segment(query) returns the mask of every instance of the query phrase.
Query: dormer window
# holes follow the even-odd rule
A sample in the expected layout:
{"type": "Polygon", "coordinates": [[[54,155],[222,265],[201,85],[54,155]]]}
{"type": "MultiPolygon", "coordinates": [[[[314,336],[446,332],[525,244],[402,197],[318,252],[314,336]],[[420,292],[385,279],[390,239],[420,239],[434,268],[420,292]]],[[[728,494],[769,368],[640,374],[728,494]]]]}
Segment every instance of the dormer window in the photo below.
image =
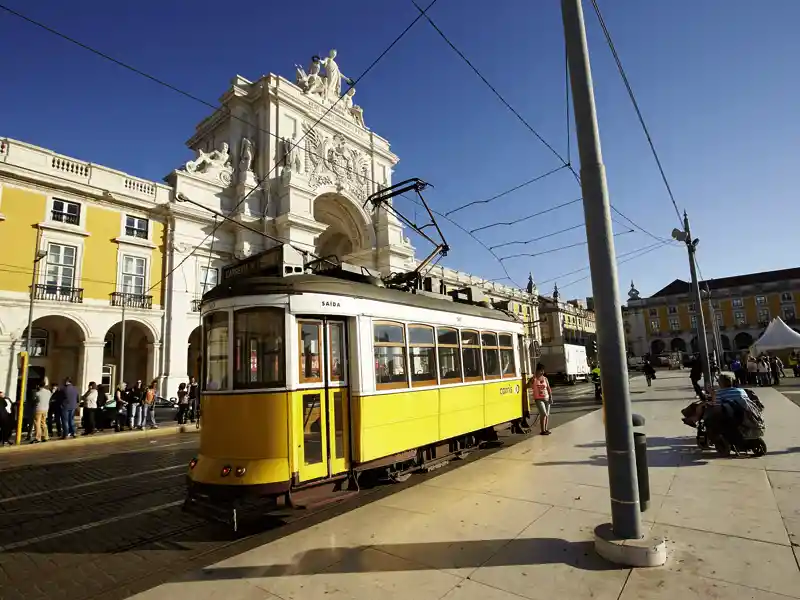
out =
{"type": "Polygon", "coordinates": [[[149,239],[148,238],[149,224],[148,220],[143,218],[128,215],[126,216],[125,231],[125,235],[129,237],[133,237],[145,240],[149,239]]]}
{"type": "Polygon", "coordinates": [[[53,201],[51,213],[51,219],[54,221],[76,226],[80,224],[80,212],[81,206],[77,203],[58,199],[54,199],[53,201]]]}

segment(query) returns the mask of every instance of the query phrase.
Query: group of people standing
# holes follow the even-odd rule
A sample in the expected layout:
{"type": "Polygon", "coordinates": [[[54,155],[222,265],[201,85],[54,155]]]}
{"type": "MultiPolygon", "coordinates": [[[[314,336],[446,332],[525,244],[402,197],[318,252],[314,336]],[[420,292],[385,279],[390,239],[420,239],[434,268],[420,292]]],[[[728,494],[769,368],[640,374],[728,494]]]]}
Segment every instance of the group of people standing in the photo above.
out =
{"type": "Polygon", "coordinates": [[[784,366],[780,358],[771,353],[767,354],[763,353],[757,356],[750,354],[749,353],[743,361],[736,357],[731,364],[731,370],[734,372],[737,385],[756,385],[762,387],[776,385],[780,385],[780,379],[785,377],[784,366]]]}

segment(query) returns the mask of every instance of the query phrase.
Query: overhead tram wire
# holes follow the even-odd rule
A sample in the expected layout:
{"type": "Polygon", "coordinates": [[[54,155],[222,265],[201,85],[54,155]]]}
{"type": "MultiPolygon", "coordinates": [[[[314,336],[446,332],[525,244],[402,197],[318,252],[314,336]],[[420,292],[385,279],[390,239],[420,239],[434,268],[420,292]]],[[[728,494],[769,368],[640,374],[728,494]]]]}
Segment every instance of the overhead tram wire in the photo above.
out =
{"type": "Polygon", "coordinates": [[[606,24],[597,0],[591,0],[595,12],[607,43],[612,54],[618,70],[634,108],[641,126],[644,132],[656,163],[663,182],[675,211],[679,222],[683,225],[682,217],[660,159],[628,78],[624,69],[612,38],[606,24]]]}
{"type": "Polygon", "coordinates": [[[495,245],[490,247],[493,250],[503,247],[506,247],[512,245],[524,245],[537,242],[564,233],[584,227],[584,223],[580,223],[575,225],[537,237],[526,240],[517,240],[495,245]]]}
{"type": "MultiPolygon", "coordinates": [[[[415,0],[410,1],[449,47],[460,57],[501,102],[522,124],[528,130],[562,163],[562,167],[568,169],[573,175],[576,180],[580,185],[580,176],[572,165],[570,157],[565,158],[535,130],[521,114],[511,105],[466,56],[448,37],[427,13],[427,9],[423,10],[415,0]]],[[[618,209],[613,209],[631,223],[631,225],[650,236],[659,239],[653,234],[623,215],[618,209]]],[[[567,104],[566,109],[568,122],[569,124],[569,106],[568,102],[569,94],[567,94],[567,104]]],[[[498,223],[495,225],[508,225],[508,223],[498,223]]],[[[568,83],[568,67],[567,69],[567,85],[568,83]]],[[[569,138],[569,126],[568,128],[568,140],[569,138]]]]}
{"type": "Polygon", "coordinates": [[[582,201],[582,198],[578,198],[573,200],[554,206],[532,214],[521,218],[514,221],[500,222],[493,223],[470,230],[469,233],[471,234],[488,229],[500,226],[509,226],[517,224],[533,218],[582,201]]]}
{"type": "Polygon", "coordinates": [[[568,167],[566,165],[562,165],[543,174],[535,177],[529,180],[484,200],[476,200],[457,207],[444,213],[448,216],[454,213],[475,205],[484,204],[488,204],[509,194],[531,184],[541,180],[562,170],[568,167]]]}
{"type": "MultiPolygon", "coordinates": [[[[575,243],[534,253],[522,253],[501,257],[500,260],[503,261],[515,258],[523,258],[521,257],[531,258],[549,254],[568,249],[579,247],[589,243],[585,240],[580,242],[575,243]]],[[[617,237],[636,232],[632,228],[627,231],[617,233],[612,237],[617,237]]]]}

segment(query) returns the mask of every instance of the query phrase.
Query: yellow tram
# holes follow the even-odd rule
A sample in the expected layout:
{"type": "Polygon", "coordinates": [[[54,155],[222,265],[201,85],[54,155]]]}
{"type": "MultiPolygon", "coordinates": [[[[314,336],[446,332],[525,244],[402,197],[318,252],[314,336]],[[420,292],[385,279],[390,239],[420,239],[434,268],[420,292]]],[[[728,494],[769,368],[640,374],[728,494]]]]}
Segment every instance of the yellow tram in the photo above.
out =
{"type": "Polygon", "coordinates": [[[496,429],[523,417],[523,325],[510,313],[437,294],[388,289],[375,279],[339,267],[324,274],[308,274],[300,254],[284,245],[226,269],[222,283],[202,297],[203,349],[202,429],[199,454],[190,462],[187,504],[232,502],[250,496],[291,501],[292,492],[331,481],[355,481],[359,473],[379,469],[394,479],[448,458],[496,435],[496,429]]]}

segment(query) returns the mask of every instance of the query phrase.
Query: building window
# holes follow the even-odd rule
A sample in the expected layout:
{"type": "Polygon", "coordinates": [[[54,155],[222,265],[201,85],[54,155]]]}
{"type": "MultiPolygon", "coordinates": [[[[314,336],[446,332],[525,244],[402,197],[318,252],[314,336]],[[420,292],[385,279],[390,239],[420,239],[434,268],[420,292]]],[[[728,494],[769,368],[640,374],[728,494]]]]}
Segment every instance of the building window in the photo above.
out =
{"type": "Polygon", "coordinates": [[[235,311],[234,316],[234,349],[233,389],[275,388],[285,386],[284,345],[283,341],[284,329],[284,309],[268,307],[259,307],[235,311]]]}
{"type": "Polygon", "coordinates": [[[782,311],[783,315],[783,320],[788,322],[792,321],[796,318],[795,309],[792,307],[784,307],[782,311]]]}
{"type": "Polygon", "coordinates": [[[383,323],[379,322],[374,324],[374,353],[376,373],[376,389],[404,388],[408,386],[406,364],[405,336],[403,325],[394,323],[383,323]]]}
{"type": "Polygon", "coordinates": [[[650,323],[650,328],[653,333],[658,333],[660,329],[660,321],[656,319],[657,320],[651,320],[650,323]]]}
{"type": "Polygon", "coordinates": [[[650,308],[649,311],[649,316],[652,317],[656,317],[658,313],[656,308],[650,308]]]}
{"type": "Polygon", "coordinates": [[[744,311],[738,311],[734,312],[734,318],[735,324],[739,326],[748,324],[747,323],[746,316],[744,311]]]}
{"type": "Polygon", "coordinates": [[[499,348],[497,334],[489,332],[482,332],[481,337],[483,364],[484,372],[486,379],[500,378],[501,372],[499,358],[499,348]]]}
{"type": "Polygon", "coordinates": [[[217,312],[205,317],[203,329],[205,333],[205,371],[204,378],[206,390],[211,391],[224,390],[228,388],[228,342],[229,316],[227,312],[217,312]]]}
{"type": "Polygon", "coordinates": [[[716,322],[719,327],[723,326],[724,324],[723,314],[720,312],[716,312],[715,315],[716,322]]]}
{"type": "Polygon", "coordinates": [[[322,334],[321,336],[322,324],[318,321],[298,321],[299,345],[299,358],[300,368],[299,379],[300,383],[318,383],[322,381],[321,364],[321,346],[322,334]]]}
{"type": "Polygon", "coordinates": [[[477,331],[465,330],[461,332],[462,354],[462,360],[465,381],[472,381],[482,379],[482,372],[480,350],[480,341],[477,331]]]}
{"type": "Polygon", "coordinates": [[[77,251],[76,247],[59,244],[49,243],[48,248],[45,276],[45,283],[49,293],[59,293],[62,289],[66,294],[74,288],[75,278],[75,271],[77,251]]]}
{"type": "Polygon", "coordinates": [[[680,330],[680,323],[678,318],[670,318],[669,321],[670,328],[672,331],[676,331],[680,330]]]}
{"type": "Polygon", "coordinates": [[[668,313],[671,314],[677,314],[678,311],[676,306],[669,306],[668,309],[668,313]]]}
{"type": "Polygon", "coordinates": [[[143,218],[127,215],[126,217],[125,232],[125,236],[134,237],[142,239],[148,239],[148,220],[143,218]]]}
{"type": "Polygon", "coordinates": [[[433,327],[418,325],[410,325],[408,328],[409,350],[411,365],[411,373],[412,387],[437,385],[436,352],[434,340],[434,331],[433,327]]]}
{"type": "Polygon", "coordinates": [[[732,307],[736,309],[737,308],[742,308],[743,306],[743,302],[742,298],[733,298],[731,302],[732,302],[732,307]]]}
{"type": "Polygon", "coordinates": [[[757,315],[759,325],[760,324],[765,324],[769,323],[770,317],[770,313],[769,309],[759,309],[757,315]]]}
{"type": "Polygon", "coordinates": [[[499,334],[501,373],[503,377],[516,377],[516,372],[515,355],[513,347],[513,337],[509,334],[499,334]]]}
{"type": "Polygon", "coordinates": [[[200,276],[201,296],[218,285],[218,280],[219,272],[217,268],[200,267],[200,276]]]}
{"type": "Polygon", "coordinates": [[[63,200],[54,199],[52,204],[51,217],[53,221],[74,225],[80,225],[80,204],[63,200]]]}
{"type": "Polygon", "coordinates": [[[690,303],[688,306],[688,312],[696,312],[696,304],[694,303],[690,303]]]}
{"type": "Polygon", "coordinates": [[[115,337],[112,332],[108,332],[105,337],[104,342],[104,358],[116,358],[116,350],[115,337]]]}
{"type": "Polygon", "coordinates": [[[438,328],[437,333],[440,380],[442,384],[449,383],[456,383],[461,381],[461,366],[458,330],[447,328],[438,328]]]}
{"type": "Polygon", "coordinates": [[[144,295],[145,291],[146,268],[147,262],[145,258],[126,255],[123,256],[122,273],[122,279],[123,293],[138,295],[144,295]]]}
{"type": "Polygon", "coordinates": [[[793,302],[793,294],[790,292],[782,292],[781,295],[781,302],[793,302]]]}
{"type": "Polygon", "coordinates": [[[697,315],[692,315],[690,319],[690,324],[691,328],[696,330],[698,327],[698,319],[697,315]]]}
{"type": "Polygon", "coordinates": [[[755,299],[756,301],[756,305],[759,306],[764,306],[767,304],[767,300],[766,296],[762,295],[758,295],[755,299]]]}
{"type": "MultiPolygon", "coordinates": [[[[48,356],[48,343],[49,335],[47,330],[35,327],[31,329],[31,342],[29,350],[28,348],[29,355],[32,359],[33,357],[42,358],[48,356]]],[[[23,333],[23,340],[27,340],[27,328],[23,333]]]]}

